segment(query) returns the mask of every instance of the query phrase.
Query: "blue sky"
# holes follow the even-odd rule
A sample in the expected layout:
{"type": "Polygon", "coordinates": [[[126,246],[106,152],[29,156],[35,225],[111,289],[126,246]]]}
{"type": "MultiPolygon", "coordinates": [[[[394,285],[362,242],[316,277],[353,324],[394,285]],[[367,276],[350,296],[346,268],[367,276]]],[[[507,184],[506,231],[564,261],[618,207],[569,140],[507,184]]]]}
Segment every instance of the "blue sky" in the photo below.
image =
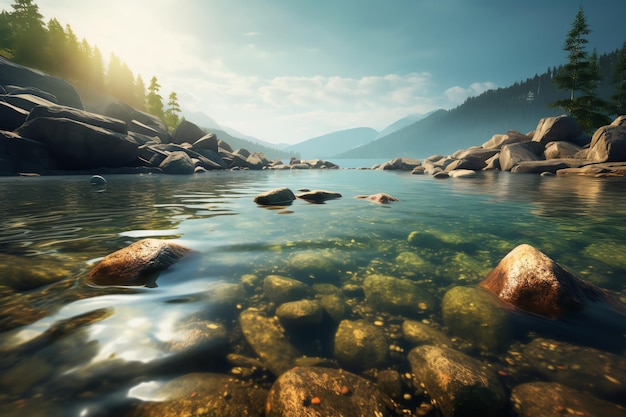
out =
{"type": "MultiPolygon", "coordinates": [[[[176,90],[184,110],[204,112],[221,124],[268,141],[294,143],[332,131],[368,125],[378,130],[409,114],[456,107],[469,96],[478,94],[489,88],[504,87],[566,62],[566,55],[562,48],[579,6],[583,6],[591,30],[589,46],[603,53],[619,48],[626,39],[626,0],[334,0],[89,0],[37,0],[45,21],[55,16],[62,24],[69,23],[78,36],[99,47],[106,58],[112,50],[147,82],[154,74],[159,79],[163,97],[176,90]]],[[[0,0],[0,8],[10,9],[11,0],[0,0]]]]}

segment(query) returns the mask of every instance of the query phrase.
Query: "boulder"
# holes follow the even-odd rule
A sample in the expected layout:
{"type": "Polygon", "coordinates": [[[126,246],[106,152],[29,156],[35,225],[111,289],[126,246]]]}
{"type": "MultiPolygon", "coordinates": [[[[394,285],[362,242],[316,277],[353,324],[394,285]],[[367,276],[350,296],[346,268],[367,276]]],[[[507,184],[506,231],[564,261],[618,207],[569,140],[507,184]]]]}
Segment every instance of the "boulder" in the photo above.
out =
{"type": "Polygon", "coordinates": [[[161,162],[159,166],[164,172],[168,174],[185,175],[194,174],[194,164],[192,160],[186,152],[177,151],[171,153],[161,162]]]}
{"type": "Polygon", "coordinates": [[[385,394],[372,382],[347,371],[320,367],[299,367],[282,374],[273,385],[267,398],[266,417],[340,416],[347,417],[375,416],[382,417],[389,417],[397,415],[391,407],[392,400],[385,394]]]}
{"type": "Polygon", "coordinates": [[[626,125],[618,125],[616,126],[610,125],[599,128],[593,135],[591,143],[587,152],[587,158],[597,162],[607,162],[626,161],[626,125]]]}
{"type": "Polygon", "coordinates": [[[407,279],[401,279],[384,275],[375,274],[367,276],[364,280],[363,287],[366,301],[374,308],[379,311],[410,316],[416,316],[424,313],[428,311],[433,311],[436,305],[435,298],[422,288],[413,282],[407,279]]]}
{"type": "Polygon", "coordinates": [[[607,294],[602,290],[577,278],[550,258],[530,245],[524,244],[518,246],[506,255],[489,275],[481,282],[480,286],[494,293],[502,300],[524,311],[546,317],[555,318],[580,310],[588,303],[607,300],[607,294]]]}
{"type": "Polygon", "coordinates": [[[37,106],[32,109],[26,121],[38,118],[65,118],[112,131],[118,133],[126,135],[128,133],[126,125],[123,121],[109,117],[65,106],[37,106]]]}
{"type": "MultiPolygon", "coordinates": [[[[466,158],[475,159],[485,162],[496,154],[499,153],[499,149],[488,149],[480,147],[467,148],[469,149],[459,151],[457,158],[462,160],[466,158]]],[[[473,167],[469,169],[474,169],[473,167]]]]}
{"type": "Polygon", "coordinates": [[[334,323],[339,323],[347,315],[350,310],[348,305],[343,297],[337,294],[328,294],[322,296],[320,300],[321,305],[323,309],[326,314],[334,323]]]}
{"type": "Polygon", "coordinates": [[[385,204],[390,202],[399,201],[401,201],[400,200],[388,194],[384,193],[376,193],[378,194],[368,195],[370,196],[364,195],[359,195],[355,196],[355,198],[364,199],[366,199],[373,202],[381,204],[385,204]]]}
{"type": "Polygon", "coordinates": [[[41,174],[57,168],[57,166],[47,147],[40,142],[29,139],[22,138],[17,134],[10,132],[0,131],[0,175],[14,175],[20,173],[37,173],[41,174]]]}
{"type": "Polygon", "coordinates": [[[550,381],[566,385],[578,390],[591,392],[598,396],[607,400],[626,404],[626,357],[593,348],[574,345],[550,339],[537,338],[527,345],[521,352],[533,371],[550,381]]]}
{"type": "Polygon", "coordinates": [[[222,140],[218,140],[218,152],[222,150],[232,153],[233,151],[232,147],[226,142],[222,140]]]}
{"type": "Polygon", "coordinates": [[[65,118],[46,118],[42,117],[28,121],[15,131],[23,137],[39,141],[47,146],[50,152],[54,157],[60,169],[90,169],[104,167],[114,168],[127,166],[135,160],[138,154],[138,145],[131,137],[80,122],[65,118]]]}
{"type": "Polygon", "coordinates": [[[550,117],[544,118],[540,120],[531,141],[540,143],[545,147],[549,142],[558,141],[562,141],[574,143],[580,146],[583,146],[589,143],[589,138],[578,124],[572,116],[565,115],[550,117]]]}
{"type": "Polygon", "coordinates": [[[411,350],[408,357],[411,368],[416,380],[423,384],[433,402],[444,417],[476,416],[493,417],[500,416],[506,401],[504,389],[494,372],[483,363],[458,351],[442,346],[425,345],[417,347],[411,350]]]}
{"type": "Polygon", "coordinates": [[[594,163],[577,168],[567,168],[558,170],[556,175],[563,176],[568,175],[598,177],[603,177],[626,176],[626,162],[615,162],[611,163],[594,163]]]}
{"type": "MultiPolygon", "coordinates": [[[[55,104],[59,104],[72,107],[79,109],[83,109],[83,104],[77,92],[71,84],[57,77],[51,76],[40,71],[22,66],[0,56],[0,85],[11,86],[16,86],[29,88],[34,88],[52,95],[57,99],[55,104]]],[[[34,94],[30,90],[29,94],[34,94]]]]}
{"type": "Polygon", "coordinates": [[[201,129],[195,124],[187,120],[183,120],[176,128],[172,134],[172,143],[176,143],[180,144],[185,142],[191,144],[195,142],[199,139],[204,137],[207,133],[201,129]]]}
{"type": "Polygon", "coordinates": [[[160,272],[168,268],[190,253],[191,249],[170,241],[150,238],[138,241],[105,257],[89,272],[88,281],[93,284],[100,285],[139,286],[153,284],[160,272]]]}
{"type": "Polygon", "coordinates": [[[109,104],[104,112],[104,115],[122,120],[129,124],[134,120],[155,129],[159,132],[159,137],[164,138],[161,142],[166,143],[170,142],[170,138],[167,127],[158,117],[144,112],[139,111],[124,103],[120,102],[115,102],[110,104],[109,104]]]}
{"type": "Polygon", "coordinates": [[[314,203],[322,203],[328,200],[340,198],[343,196],[340,193],[323,190],[315,190],[303,192],[295,197],[297,198],[314,203]]]}
{"type": "Polygon", "coordinates": [[[335,252],[324,250],[304,250],[295,252],[290,255],[285,266],[287,271],[294,277],[303,280],[316,280],[316,282],[336,282],[342,274],[342,270],[350,267],[345,260],[336,258],[335,252]]]}
{"type": "Polygon", "coordinates": [[[456,286],[445,292],[442,302],[442,314],[444,323],[454,335],[462,337],[484,350],[495,352],[504,350],[510,343],[513,338],[513,333],[511,317],[496,296],[480,288],[456,286]]]}
{"type": "Polygon", "coordinates": [[[544,155],[546,159],[554,159],[571,158],[575,158],[577,153],[581,151],[582,147],[570,142],[560,141],[552,141],[545,146],[544,155]]]}
{"type": "Polygon", "coordinates": [[[468,170],[479,171],[483,169],[486,165],[485,159],[469,156],[460,159],[458,159],[446,166],[445,171],[450,172],[456,170],[468,170]]]}
{"type": "Polygon", "coordinates": [[[54,106],[58,104],[53,102],[52,102],[35,95],[27,94],[19,94],[15,95],[8,95],[0,96],[0,99],[26,111],[30,112],[34,108],[38,106],[54,106]]]}
{"type": "Polygon", "coordinates": [[[626,115],[620,115],[609,125],[614,126],[619,126],[626,125],[626,115]]]}
{"type": "Polygon", "coordinates": [[[269,159],[261,152],[252,152],[246,159],[246,167],[250,169],[258,170],[262,169],[270,164],[269,159]]]}
{"type": "Polygon", "coordinates": [[[324,315],[324,310],[319,300],[298,300],[281,304],[276,311],[276,315],[281,323],[286,328],[300,328],[315,325],[319,325],[322,323],[324,315]]]}
{"type": "Polygon", "coordinates": [[[215,169],[228,169],[228,165],[222,158],[219,153],[213,151],[209,149],[195,149],[197,153],[203,156],[215,166],[220,168],[215,169]]]}
{"type": "Polygon", "coordinates": [[[367,369],[382,367],[387,364],[389,346],[386,338],[381,329],[363,319],[353,321],[351,320],[342,320],[339,324],[335,337],[334,344],[334,355],[341,365],[349,369],[357,371],[363,371],[367,369]]]}
{"type": "Polygon", "coordinates": [[[12,131],[18,128],[22,124],[24,123],[29,113],[28,111],[21,108],[0,100],[0,131],[12,131]]]}
{"type": "Polygon", "coordinates": [[[538,142],[529,142],[525,142],[502,146],[499,158],[501,169],[503,171],[509,171],[518,164],[523,161],[532,161],[545,159],[542,155],[544,147],[538,142]]]}
{"type": "Polygon", "coordinates": [[[523,161],[514,166],[511,170],[511,172],[518,173],[534,173],[539,174],[547,172],[555,174],[559,169],[576,168],[589,164],[589,162],[581,159],[571,159],[554,159],[531,161],[523,161]]]}
{"type": "Polygon", "coordinates": [[[296,198],[293,192],[288,188],[285,187],[281,188],[275,189],[256,195],[254,198],[254,202],[260,205],[290,205],[296,198]]]}
{"type": "Polygon", "coordinates": [[[544,382],[529,382],[514,387],[511,396],[511,401],[516,412],[519,417],[557,417],[565,415],[573,415],[591,417],[624,417],[626,414],[623,407],[600,399],[588,393],[574,389],[558,383],[544,382]]]}
{"type": "Polygon", "coordinates": [[[286,339],[284,329],[276,319],[266,317],[263,313],[258,310],[253,308],[249,308],[241,313],[239,317],[239,322],[243,335],[250,346],[255,352],[263,364],[268,369],[277,377],[295,366],[296,359],[301,356],[298,350],[286,339]]]}
{"type": "Polygon", "coordinates": [[[473,178],[477,176],[477,175],[476,171],[469,169],[455,169],[450,171],[449,170],[448,174],[450,178],[473,178]]]}
{"type": "Polygon", "coordinates": [[[452,341],[443,333],[435,329],[429,325],[415,320],[405,320],[402,325],[402,331],[404,339],[413,347],[423,345],[444,345],[452,348],[452,341]]]}
{"type": "Polygon", "coordinates": [[[9,95],[30,94],[44,99],[49,102],[58,104],[58,100],[55,95],[47,92],[35,87],[23,87],[12,85],[4,85],[5,93],[9,95]]]}
{"type": "Polygon", "coordinates": [[[213,133],[208,133],[191,143],[192,147],[195,151],[204,150],[209,150],[218,153],[219,149],[217,136],[213,133]]]}
{"type": "Polygon", "coordinates": [[[500,150],[503,146],[517,143],[528,142],[533,138],[516,131],[510,131],[505,134],[497,134],[493,136],[490,140],[482,144],[481,148],[495,150],[500,150]]]}
{"type": "Polygon", "coordinates": [[[162,143],[167,143],[169,140],[169,136],[167,132],[163,131],[156,127],[148,125],[137,120],[133,119],[127,123],[127,128],[129,132],[132,132],[147,136],[154,139],[151,140],[162,143]]]}
{"type": "Polygon", "coordinates": [[[193,373],[180,376],[168,382],[159,388],[154,394],[155,401],[141,401],[132,414],[136,417],[164,417],[200,415],[205,416],[236,417],[264,417],[265,401],[268,391],[256,385],[245,384],[227,375],[212,373],[193,373]]]}
{"type": "Polygon", "coordinates": [[[300,300],[308,297],[312,295],[312,291],[309,286],[297,280],[290,278],[277,275],[268,275],[263,282],[263,289],[265,294],[272,303],[281,304],[292,301],[300,300]]]}

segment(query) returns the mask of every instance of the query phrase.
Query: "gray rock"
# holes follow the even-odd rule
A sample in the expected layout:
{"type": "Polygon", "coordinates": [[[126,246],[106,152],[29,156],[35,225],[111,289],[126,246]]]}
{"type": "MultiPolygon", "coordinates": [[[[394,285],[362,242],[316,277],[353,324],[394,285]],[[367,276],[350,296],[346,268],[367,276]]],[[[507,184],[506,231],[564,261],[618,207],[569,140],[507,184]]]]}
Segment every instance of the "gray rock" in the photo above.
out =
{"type": "Polygon", "coordinates": [[[533,161],[545,159],[542,154],[544,149],[541,143],[532,141],[530,142],[525,142],[502,146],[499,158],[501,169],[503,171],[509,171],[518,164],[523,161],[533,161]]]}
{"type": "Polygon", "coordinates": [[[493,135],[490,140],[482,144],[481,148],[487,149],[500,150],[503,146],[517,143],[528,142],[533,138],[516,131],[510,131],[505,134],[499,134],[493,135]]]}
{"type": "Polygon", "coordinates": [[[455,169],[453,170],[448,172],[449,177],[454,178],[475,178],[477,175],[476,171],[469,169],[455,169]]]}
{"type": "Polygon", "coordinates": [[[442,313],[444,322],[451,332],[472,342],[481,348],[490,351],[501,351],[507,347],[513,338],[513,333],[511,319],[508,312],[495,295],[482,289],[471,287],[460,287],[454,287],[447,291],[442,300],[442,313]]]}
{"type": "Polygon", "coordinates": [[[294,327],[298,327],[314,325],[318,325],[322,323],[323,319],[324,310],[319,300],[299,300],[284,303],[279,306],[276,311],[276,315],[279,319],[282,325],[287,328],[294,327]]]}
{"type": "Polygon", "coordinates": [[[404,338],[412,347],[423,345],[444,345],[452,348],[452,342],[445,334],[437,330],[426,324],[413,320],[405,320],[402,325],[402,330],[404,338]]]}
{"type": "Polygon", "coordinates": [[[296,198],[293,192],[288,188],[278,188],[259,194],[254,198],[254,202],[260,205],[288,205],[292,203],[296,198]]]}
{"type": "Polygon", "coordinates": [[[367,276],[364,281],[363,285],[366,301],[374,308],[378,310],[395,314],[403,314],[409,316],[414,316],[422,314],[427,311],[431,311],[435,308],[436,304],[434,297],[410,280],[397,278],[389,276],[376,274],[367,276]]]}
{"type": "Polygon", "coordinates": [[[545,147],[544,155],[546,159],[554,159],[571,158],[575,158],[577,153],[581,151],[583,148],[575,144],[570,142],[560,141],[553,141],[548,143],[545,147]]]}
{"type": "Polygon", "coordinates": [[[375,368],[385,366],[387,361],[389,346],[385,337],[381,330],[377,327],[363,319],[354,321],[348,320],[342,320],[335,335],[334,348],[334,353],[335,357],[343,366],[356,371],[362,371],[371,368],[375,368]]]}
{"type": "Polygon", "coordinates": [[[340,198],[343,196],[340,193],[323,190],[314,190],[310,191],[303,192],[296,197],[298,198],[307,201],[315,203],[322,203],[328,200],[340,198]]]}
{"type": "Polygon", "coordinates": [[[168,174],[181,175],[189,175],[194,173],[194,164],[192,160],[186,152],[177,151],[169,154],[163,161],[159,166],[163,171],[168,174]]]}
{"type": "Polygon", "coordinates": [[[199,152],[199,150],[209,150],[218,154],[219,150],[219,146],[217,136],[212,132],[206,134],[194,142],[192,143],[192,147],[195,151],[199,152]]]}
{"type": "MultiPolygon", "coordinates": [[[[483,169],[487,165],[485,161],[487,161],[480,158],[469,156],[461,159],[458,159],[450,164],[446,167],[446,171],[450,173],[451,172],[457,170],[466,170],[479,171],[483,169]]],[[[493,155],[493,152],[498,152],[489,150],[490,154],[493,155]]],[[[454,175],[450,175],[451,177],[454,175]]]]}
{"type": "Polygon", "coordinates": [[[25,121],[29,113],[28,111],[1,100],[0,97],[0,131],[12,131],[22,125],[25,121]]]}
{"type": "Polygon", "coordinates": [[[277,275],[268,275],[263,282],[263,289],[265,294],[270,301],[276,304],[281,304],[292,301],[300,300],[308,297],[312,295],[312,291],[309,286],[297,280],[290,278],[277,275]]]}
{"type": "Polygon", "coordinates": [[[36,140],[46,145],[56,161],[59,169],[88,169],[105,167],[114,168],[127,166],[137,158],[138,152],[138,144],[130,137],[101,128],[65,118],[45,118],[41,117],[28,121],[15,131],[23,137],[36,140]]]}
{"type": "Polygon", "coordinates": [[[511,172],[518,173],[530,173],[539,174],[545,172],[557,173],[556,172],[561,169],[572,168],[577,168],[589,164],[589,162],[581,159],[575,159],[572,158],[568,159],[554,159],[530,161],[524,161],[520,162],[511,169],[511,172]]]}
{"type": "Polygon", "coordinates": [[[246,164],[249,169],[259,170],[262,169],[270,164],[269,159],[261,152],[252,152],[246,159],[246,164]]]}
{"type": "Polygon", "coordinates": [[[549,142],[558,141],[564,141],[574,143],[582,146],[588,143],[589,139],[573,117],[565,115],[543,118],[539,122],[531,141],[539,143],[545,147],[549,142]]]}
{"type": "Polygon", "coordinates": [[[392,400],[385,394],[372,382],[346,371],[327,368],[311,367],[300,367],[282,374],[273,385],[267,400],[266,417],[340,416],[347,417],[358,417],[367,416],[390,417],[396,415],[391,407],[392,400]]]}
{"type": "Polygon", "coordinates": [[[297,358],[301,356],[300,352],[286,339],[284,330],[277,320],[266,316],[258,310],[253,308],[249,308],[240,314],[239,321],[245,339],[258,356],[263,363],[275,376],[279,376],[293,367],[297,358]]]}
{"type": "Polygon", "coordinates": [[[64,106],[55,105],[51,106],[38,106],[32,109],[26,121],[42,117],[45,118],[65,118],[84,123],[90,125],[95,126],[125,135],[128,133],[126,123],[121,120],[110,117],[104,116],[86,111],[64,106]]]}
{"type": "Polygon", "coordinates": [[[162,131],[156,126],[151,126],[134,119],[127,123],[127,127],[129,131],[149,137],[156,138],[155,142],[166,143],[169,141],[169,135],[167,131],[162,131]]]}
{"type": "Polygon", "coordinates": [[[462,353],[446,347],[426,345],[417,347],[410,351],[408,358],[416,380],[423,384],[431,399],[436,402],[436,406],[444,417],[476,416],[493,417],[499,416],[505,404],[505,394],[502,386],[494,372],[481,362],[462,353]]]}
{"type": "Polygon", "coordinates": [[[563,176],[578,176],[603,177],[626,176],[626,162],[610,162],[608,163],[594,163],[578,168],[569,168],[558,170],[556,175],[563,176]]]}
{"type": "Polygon", "coordinates": [[[599,128],[594,134],[587,154],[587,158],[597,162],[607,162],[626,161],[626,125],[622,125],[614,126],[610,125],[599,128]]]}
{"type": "Polygon", "coordinates": [[[578,390],[591,392],[600,397],[608,400],[623,403],[626,396],[626,358],[622,356],[592,348],[573,345],[567,343],[554,340],[539,338],[534,340],[523,349],[522,353],[534,371],[538,373],[548,380],[569,386],[578,390]]]}
{"type": "Polygon", "coordinates": [[[576,415],[590,417],[624,417],[626,413],[623,407],[600,399],[583,391],[579,391],[558,383],[540,382],[531,382],[519,385],[513,388],[511,398],[513,406],[519,417],[559,417],[565,415],[576,415]]]}
{"type": "Polygon", "coordinates": [[[158,389],[155,395],[158,400],[140,402],[132,416],[141,417],[171,417],[187,415],[231,417],[262,417],[264,413],[267,390],[254,385],[243,384],[239,381],[227,375],[208,373],[193,373],[178,377],[170,381],[158,389]]]}
{"type": "Polygon", "coordinates": [[[195,124],[187,120],[183,120],[176,128],[172,134],[171,141],[172,143],[179,144],[187,143],[192,144],[204,137],[207,133],[195,124]]]}
{"type": "Polygon", "coordinates": [[[139,111],[124,103],[120,102],[115,102],[108,105],[104,113],[104,115],[125,121],[128,124],[132,125],[133,120],[137,121],[146,126],[151,127],[159,132],[159,137],[162,138],[162,142],[166,143],[170,142],[170,136],[168,132],[168,129],[162,121],[156,116],[143,112],[139,111]]]}
{"type": "Polygon", "coordinates": [[[328,281],[333,282],[341,276],[341,270],[347,265],[334,257],[334,253],[329,251],[310,250],[296,252],[289,256],[286,267],[291,275],[299,279],[305,280],[312,279],[318,282],[328,281]]]}

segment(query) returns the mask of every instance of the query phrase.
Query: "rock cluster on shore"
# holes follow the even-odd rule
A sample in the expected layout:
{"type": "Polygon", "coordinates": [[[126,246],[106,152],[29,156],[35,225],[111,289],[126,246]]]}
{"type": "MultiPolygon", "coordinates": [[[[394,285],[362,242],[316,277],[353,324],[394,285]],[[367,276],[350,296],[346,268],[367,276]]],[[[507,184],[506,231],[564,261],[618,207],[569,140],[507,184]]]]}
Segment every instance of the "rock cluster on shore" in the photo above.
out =
{"type": "Polygon", "coordinates": [[[411,170],[413,174],[429,174],[437,178],[460,177],[474,177],[478,171],[495,170],[508,171],[518,173],[531,173],[547,175],[626,176],[626,116],[619,116],[610,125],[601,127],[590,137],[584,133],[575,120],[569,116],[563,115],[541,119],[535,131],[525,134],[515,131],[510,131],[505,134],[497,134],[481,145],[459,150],[450,156],[436,155],[426,158],[422,163],[418,160],[407,158],[396,158],[372,168],[383,170],[411,170]]]}
{"type": "Polygon", "coordinates": [[[294,157],[287,163],[277,160],[271,161],[262,153],[239,149],[233,150],[230,145],[185,119],[171,134],[159,118],[118,102],[111,103],[102,114],[85,111],[78,95],[71,85],[59,79],[0,59],[0,175],[90,173],[135,173],[148,172],[174,174],[190,174],[214,170],[237,169],[313,169],[338,168],[336,164],[321,160],[300,160],[294,157]]]}

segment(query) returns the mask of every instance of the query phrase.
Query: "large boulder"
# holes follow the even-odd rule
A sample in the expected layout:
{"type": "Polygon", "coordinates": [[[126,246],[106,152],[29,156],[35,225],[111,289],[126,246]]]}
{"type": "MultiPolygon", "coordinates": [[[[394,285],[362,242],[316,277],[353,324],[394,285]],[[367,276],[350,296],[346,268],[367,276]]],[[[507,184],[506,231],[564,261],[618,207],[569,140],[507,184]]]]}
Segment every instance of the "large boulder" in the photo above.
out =
{"type": "Polygon", "coordinates": [[[510,171],[515,166],[521,162],[526,161],[533,161],[545,159],[543,156],[543,151],[544,147],[538,142],[522,142],[503,146],[501,150],[499,158],[500,166],[502,171],[510,171]]]}
{"type": "Polygon", "coordinates": [[[535,142],[539,142],[545,147],[549,142],[558,141],[562,141],[571,142],[581,146],[585,145],[589,142],[589,138],[578,124],[572,116],[565,115],[543,118],[539,122],[532,139],[535,142]]]}
{"type": "Polygon", "coordinates": [[[13,105],[4,101],[0,101],[0,130],[7,131],[12,131],[20,126],[25,121],[28,116],[29,112],[19,107],[13,105]]]}
{"type": "Polygon", "coordinates": [[[587,303],[604,300],[608,297],[604,291],[576,277],[547,256],[530,245],[524,244],[518,246],[506,255],[489,275],[479,285],[495,294],[501,299],[524,311],[551,318],[557,318],[569,313],[581,310],[587,303]]]}
{"type": "Polygon", "coordinates": [[[582,147],[570,142],[560,141],[552,141],[545,146],[544,155],[546,159],[575,158],[577,153],[581,151],[582,147]]]}
{"type": "Polygon", "coordinates": [[[67,82],[59,78],[51,76],[45,73],[22,66],[12,62],[0,56],[0,85],[7,85],[25,87],[33,87],[53,95],[57,99],[57,103],[79,109],[83,109],[83,104],[76,90],[67,82]]]}
{"type": "Polygon", "coordinates": [[[356,417],[367,416],[389,417],[396,415],[391,407],[392,400],[370,381],[349,372],[335,369],[314,367],[299,367],[282,374],[273,385],[267,400],[266,417],[297,417],[308,416],[312,417],[331,416],[356,417]]]}
{"type": "Polygon", "coordinates": [[[42,117],[28,121],[15,131],[21,136],[38,141],[46,145],[57,162],[60,169],[89,169],[105,167],[114,168],[127,166],[136,159],[138,152],[138,145],[131,137],[77,121],[65,118],[52,118],[42,117]]]}
{"type": "Polygon", "coordinates": [[[151,127],[158,131],[163,143],[168,143],[170,140],[167,126],[156,116],[143,112],[139,111],[127,104],[120,102],[115,102],[108,105],[104,111],[104,115],[122,120],[129,124],[134,120],[151,127]]]}
{"type": "Polygon", "coordinates": [[[159,166],[163,171],[168,174],[183,175],[189,175],[194,173],[194,164],[192,160],[186,152],[180,151],[176,151],[171,153],[163,160],[159,166]]]}
{"type": "Polygon", "coordinates": [[[218,140],[216,135],[213,133],[208,133],[203,136],[192,143],[192,148],[196,151],[205,150],[209,150],[215,153],[219,152],[218,140]]]}
{"type": "Polygon", "coordinates": [[[58,104],[45,99],[35,95],[29,94],[17,94],[15,95],[8,95],[0,96],[0,99],[26,111],[30,112],[34,108],[38,106],[54,106],[58,104]]]}
{"type": "Polygon", "coordinates": [[[65,106],[36,106],[31,111],[27,119],[27,121],[39,118],[65,118],[106,129],[124,135],[128,133],[126,125],[123,121],[109,117],[65,106]]]}
{"type": "Polygon", "coordinates": [[[169,135],[161,130],[154,126],[147,125],[137,120],[134,119],[127,123],[127,127],[128,131],[140,134],[152,138],[153,142],[157,137],[157,142],[166,143],[169,141],[169,135]]]}
{"type": "Polygon", "coordinates": [[[193,144],[200,139],[206,136],[208,134],[195,124],[184,119],[176,128],[172,134],[171,142],[177,144],[181,144],[186,143],[193,144]]]}
{"type": "Polygon", "coordinates": [[[554,159],[530,161],[523,161],[514,166],[511,170],[511,172],[518,173],[535,173],[540,174],[544,172],[556,173],[559,169],[578,168],[590,163],[587,161],[580,159],[566,158],[568,159],[554,159]]]}
{"type": "Polygon", "coordinates": [[[492,417],[499,416],[505,404],[505,393],[502,385],[493,371],[481,362],[458,351],[442,346],[425,345],[411,349],[408,359],[415,377],[424,387],[440,412],[445,417],[475,416],[492,417]]]}
{"type": "Polygon", "coordinates": [[[11,132],[0,131],[0,175],[14,175],[20,173],[43,173],[57,168],[56,164],[47,147],[38,141],[23,138],[16,134],[11,132]]]}
{"type": "Polygon", "coordinates": [[[597,162],[607,162],[626,161],[626,125],[618,125],[616,126],[610,125],[599,128],[594,134],[589,148],[586,154],[587,158],[597,162]]]}
{"type": "Polygon", "coordinates": [[[110,285],[133,286],[152,285],[160,272],[166,269],[190,253],[191,249],[170,241],[155,239],[143,239],[113,253],[103,258],[89,273],[88,282],[98,285],[110,285]]]}

